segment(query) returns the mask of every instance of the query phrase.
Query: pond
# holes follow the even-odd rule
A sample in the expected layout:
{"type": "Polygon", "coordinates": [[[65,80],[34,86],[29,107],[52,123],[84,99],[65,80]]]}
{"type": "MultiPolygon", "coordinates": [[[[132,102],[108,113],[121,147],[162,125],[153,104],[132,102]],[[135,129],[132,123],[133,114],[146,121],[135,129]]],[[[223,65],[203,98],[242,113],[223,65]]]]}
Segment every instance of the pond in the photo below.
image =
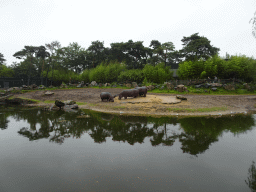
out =
{"type": "Polygon", "coordinates": [[[147,191],[151,192],[170,191],[212,192],[220,191],[247,192],[256,190],[256,170],[254,164],[256,160],[256,127],[255,123],[256,115],[243,115],[217,118],[195,117],[178,118],[165,117],[161,118],[114,115],[95,112],[89,110],[76,112],[46,111],[39,109],[0,108],[0,192],[71,191],[147,191]]]}

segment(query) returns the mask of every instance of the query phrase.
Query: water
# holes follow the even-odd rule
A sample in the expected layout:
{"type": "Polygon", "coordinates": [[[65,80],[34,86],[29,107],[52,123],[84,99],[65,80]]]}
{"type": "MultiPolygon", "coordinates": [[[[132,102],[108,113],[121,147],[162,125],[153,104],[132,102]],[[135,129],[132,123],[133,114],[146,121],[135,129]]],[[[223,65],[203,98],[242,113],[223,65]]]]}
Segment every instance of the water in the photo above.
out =
{"type": "Polygon", "coordinates": [[[255,190],[256,171],[253,163],[256,159],[256,136],[255,115],[216,118],[185,118],[181,119],[171,118],[133,117],[107,114],[88,111],[82,111],[66,113],[62,111],[49,112],[36,109],[23,110],[19,108],[5,109],[1,108],[0,113],[0,192],[73,191],[168,191],[214,192],[218,191],[247,192],[255,190]]]}

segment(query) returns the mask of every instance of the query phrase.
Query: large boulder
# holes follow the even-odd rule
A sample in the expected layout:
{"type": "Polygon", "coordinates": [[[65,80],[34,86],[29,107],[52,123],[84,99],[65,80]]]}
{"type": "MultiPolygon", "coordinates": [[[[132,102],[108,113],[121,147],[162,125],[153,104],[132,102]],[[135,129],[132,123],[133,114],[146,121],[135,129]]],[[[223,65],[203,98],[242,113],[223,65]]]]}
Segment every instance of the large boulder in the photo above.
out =
{"type": "Polygon", "coordinates": [[[173,90],[175,86],[171,83],[167,82],[166,83],[167,90],[173,90]]]}
{"type": "Polygon", "coordinates": [[[147,86],[148,91],[150,91],[156,88],[152,85],[148,85],[150,86],[147,86]]]}
{"type": "Polygon", "coordinates": [[[235,86],[231,84],[227,84],[229,85],[225,85],[224,88],[225,90],[234,91],[235,90],[235,86]]]}
{"type": "Polygon", "coordinates": [[[209,84],[213,87],[222,87],[222,84],[218,83],[211,83],[209,84]]]}
{"type": "Polygon", "coordinates": [[[183,100],[187,100],[187,98],[181,95],[177,95],[176,98],[179,99],[183,100]]]}
{"type": "Polygon", "coordinates": [[[182,92],[186,91],[188,89],[183,85],[178,85],[177,87],[177,91],[182,92]]]}
{"type": "Polygon", "coordinates": [[[44,94],[44,95],[49,96],[54,94],[54,92],[46,91],[44,94]]]}
{"type": "Polygon", "coordinates": [[[131,84],[129,83],[128,82],[125,86],[129,88],[131,88],[131,84]]]}
{"type": "Polygon", "coordinates": [[[136,82],[132,82],[132,86],[133,88],[138,87],[137,83],[136,82]]]}
{"type": "Polygon", "coordinates": [[[91,84],[93,86],[97,86],[97,85],[96,81],[92,81],[91,84]]]}

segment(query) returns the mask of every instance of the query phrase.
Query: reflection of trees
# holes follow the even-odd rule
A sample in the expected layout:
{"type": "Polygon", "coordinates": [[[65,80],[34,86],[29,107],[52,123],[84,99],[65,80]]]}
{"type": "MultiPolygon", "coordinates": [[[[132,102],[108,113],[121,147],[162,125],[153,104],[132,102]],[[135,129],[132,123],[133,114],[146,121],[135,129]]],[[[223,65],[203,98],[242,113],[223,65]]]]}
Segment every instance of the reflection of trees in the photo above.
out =
{"type": "Polygon", "coordinates": [[[248,170],[248,176],[247,181],[245,180],[246,183],[251,190],[252,192],[256,192],[256,171],[255,162],[253,161],[251,166],[248,170]]]}
{"type": "MultiPolygon", "coordinates": [[[[195,155],[205,152],[213,142],[218,141],[218,137],[222,135],[223,131],[230,131],[236,135],[251,130],[254,123],[252,116],[241,116],[217,118],[207,118],[203,117],[199,118],[184,118],[180,119],[167,117],[161,118],[124,116],[114,115],[90,111],[79,111],[75,113],[60,111],[49,112],[36,109],[32,109],[19,112],[13,111],[8,114],[13,116],[17,120],[26,120],[30,127],[23,127],[17,132],[30,140],[36,140],[48,137],[49,141],[61,144],[69,137],[80,138],[84,133],[88,133],[95,142],[98,143],[106,142],[106,137],[112,137],[112,141],[127,142],[132,145],[136,143],[143,143],[145,138],[149,137],[152,146],[164,145],[167,146],[172,146],[177,138],[181,143],[183,152],[195,155]],[[171,127],[178,124],[179,122],[182,129],[177,133],[171,132],[171,127]],[[79,115],[80,117],[86,113],[85,118],[77,118],[79,115]]],[[[3,121],[6,128],[8,123],[6,117],[0,115],[0,124],[1,126],[3,121]]]]}
{"type": "Polygon", "coordinates": [[[2,114],[0,114],[0,129],[2,129],[3,130],[8,128],[8,123],[11,122],[7,119],[8,117],[8,115],[4,113],[2,114]]]}
{"type": "Polygon", "coordinates": [[[182,149],[184,153],[189,153],[193,155],[198,155],[196,154],[204,153],[209,147],[211,143],[218,141],[218,137],[222,135],[223,131],[230,131],[235,135],[246,132],[247,130],[251,130],[254,125],[254,119],[250,116],[237,116],[233,117],[211,118],[202,117],[198,118],[184,118],[179,121],[181,125],[185,132],[179,135],[179,139],[182,144],[181,150],[182,149]]]}

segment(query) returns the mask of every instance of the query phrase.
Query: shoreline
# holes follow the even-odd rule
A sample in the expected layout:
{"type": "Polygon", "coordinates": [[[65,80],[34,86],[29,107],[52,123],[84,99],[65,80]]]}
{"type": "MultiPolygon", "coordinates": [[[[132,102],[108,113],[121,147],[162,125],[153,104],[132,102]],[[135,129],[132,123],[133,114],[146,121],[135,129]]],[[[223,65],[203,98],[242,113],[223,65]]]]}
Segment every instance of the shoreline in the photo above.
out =
{"type": "Polygon", "coordinates": [[[111,88],[106,89],[82,88],[83,89],[60,90],[62,89],[51,91],[55,94],[48,96],[44,95],[44,90],[29,92],[21,94],[16,94],[12,97],[28,100],[37,100],[39,103],[28,104],[28,102],[22,105],[25,106],[44,107],[49,108],[54,105],[54,101],[58,99],[62,101],[72,100],[79,104],[79,109],[87,109],[100,112],[133,116],[153,116],[157,117],[166,116],[214,116],[214,117],[226,115],[243,114],[247,114],[256,113],[256,95],[191,95],[181,94],[187,98],[186,100],[177,101],[176,96],[177,94],[155,93],[148,93],[146,97],[130,98],[118,100],[116,97],[113,102],[102,102],[100,98],[100,92],[109,92],[113,95],[118,94],[124,89],[111,88]]]}

